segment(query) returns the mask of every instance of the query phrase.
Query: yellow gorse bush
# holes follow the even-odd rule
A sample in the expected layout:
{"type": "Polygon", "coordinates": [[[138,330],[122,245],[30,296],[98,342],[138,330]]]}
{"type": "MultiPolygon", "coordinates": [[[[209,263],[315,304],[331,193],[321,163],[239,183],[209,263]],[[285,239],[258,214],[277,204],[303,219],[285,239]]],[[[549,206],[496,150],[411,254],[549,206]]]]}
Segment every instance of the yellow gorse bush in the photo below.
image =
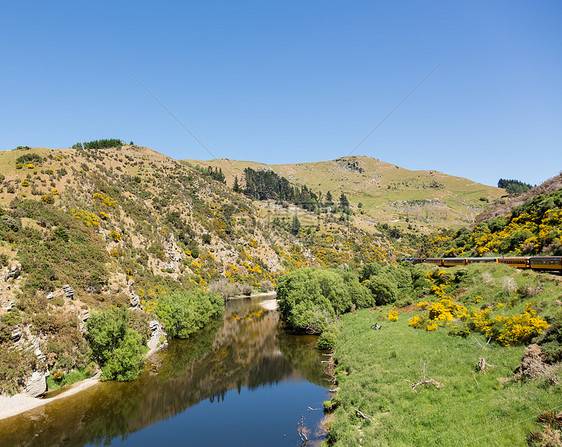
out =
{"type": "MultiPolygon", "coordinates": [[[[466,326],[471,331],[481,333],[487,338],[505,346],[528,343],[535,337],[541,334],[549,325],[543,318],[539,316],[533,308],[531,303],[526,303],[527,308],[520,314],[507,316],[501,315],[493,315],[493,310],[489,308],[471,312],[464,306],[455,302],[450,298],[444,298],[437,302],[422,302],[417,303],[418,308],[425,312],[421,315],[417,315],[409,319],[409,326],[430,331],[436,330],[438,327],[449,326],[459,330],[458,325],[450,323],[455,321],[466,326]]],[[[506,307],[502,305],[494,308],[499,309],[506,307]]]]}
{"type": "Polygon", "coordinates": [[[479,312],[474,312],[466,317],[466,323],[469,329],[473,331],[482,333],[488,338],[504,346],[515,345],[529,342],[549,327],[548,323],[538,315],[535,310],[529,306],[521,314],[509,316],[496,315],[492,317],[492,309],[486,309],[479,312]]]}
{"type": "Polygon", "coordinates": [[[104,206],[109,207],[113,207],[113,209],[116,205],[116,201],[113,200],[109,197],[100,193],[93,193],[93,198],[104,206]]]}

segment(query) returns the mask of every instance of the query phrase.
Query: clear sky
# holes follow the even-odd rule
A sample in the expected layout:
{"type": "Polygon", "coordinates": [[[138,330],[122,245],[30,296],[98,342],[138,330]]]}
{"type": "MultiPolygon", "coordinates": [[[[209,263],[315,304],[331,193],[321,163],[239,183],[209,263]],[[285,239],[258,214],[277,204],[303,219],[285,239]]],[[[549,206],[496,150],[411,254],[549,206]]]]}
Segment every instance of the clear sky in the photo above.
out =
{"type": "Polygon", "coordinates": [[[300,0],[266,1],[69,1],[3,2],[0,11],[0,150],[23,145],[57,148],[100,138],[121,138],[177,158],[213,159],[121,67],[120,62],[139,78],[217,157],[273,163],[286,163],[328,160],[347,155],[437,64],[439,68],[356,150],[356,155],[366,155],[410,169],[433,169],[492,185],[500,178],[516,178],[535,185],[562,171],[562,4],[559,0],[383,1],[300,0]]]}

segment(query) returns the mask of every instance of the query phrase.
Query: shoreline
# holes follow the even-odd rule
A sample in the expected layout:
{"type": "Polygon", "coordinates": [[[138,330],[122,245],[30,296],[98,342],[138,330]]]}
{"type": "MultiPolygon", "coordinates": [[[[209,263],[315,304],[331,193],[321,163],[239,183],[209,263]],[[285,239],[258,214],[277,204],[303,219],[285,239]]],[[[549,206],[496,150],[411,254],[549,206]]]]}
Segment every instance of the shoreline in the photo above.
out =
{"type": "MultiPolygon", "coordinates": [[[[7,419],[46,405],[54,401],[68,397],[92,387],[100,383],[100,378],[101,372],[98,372],[95,376],[75,383],[68,386],[68,388],[52,398],[37,398],[29,396],[23,393],[19,393],[12,396],[0,396],[0,420],[7,419]]],[[[259,298],[273,298],[277,295],[275,291],[271,291],[248,296],[244,295],[226,298],[228,300],[259,298]]],[[[156,352],[164,348],[165,345],[151,349],[146,355],[146,360],[156,352]]],[[[267,308],[271,307],[270,310],[274,310],[272,302],[267,308]]]]}
{"type": "Polygon", "coordinates": [[[263,298],[274,297],[277,295],[276,291],[268,291],[270,292],[266,292],[250,295],[240,295],[226,298],[226,301],[241,299],[263,298]]]}
{"type": "MultiPolygon", "coordinates": [[[[0,396],[0,420],[9,418],[48,404],[59,399],[65,398],[73,395],[90,388],[100,383],[101,370],[90,378],[68,385],[68,388],[55,396],[51,398],[37,398],[29,396],[24,393],[19,393],[12,396],[0,396]]],[[[167,343],[152,349],[146,354],[145,359],[147,360],[155,353],[165,348],[167,343]]]]}
{"type": "Polygon", "coordinates": [[[77,382],[69,386],[69,388],[56,396],[49,398],[36,398],[20,393],[9,397],[5,396],[0,396],[0,420],[21,414],[34,409],[48,404],[53,401],[67,397],[92,387],[100,382],[99,377],[102,373],[98,373],[93,377],[77,382]]]}

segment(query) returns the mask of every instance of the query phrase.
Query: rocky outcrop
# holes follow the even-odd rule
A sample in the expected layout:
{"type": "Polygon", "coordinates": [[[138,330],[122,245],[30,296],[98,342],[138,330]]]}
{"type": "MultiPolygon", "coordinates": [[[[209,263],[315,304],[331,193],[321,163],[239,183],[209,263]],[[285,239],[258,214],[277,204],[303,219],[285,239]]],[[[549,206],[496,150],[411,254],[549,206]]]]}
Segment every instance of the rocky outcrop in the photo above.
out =
{"type": "Polygon", "coordinates": [[[73,299],[74,295],[74,289],[69,285],[67,284],[62,286],[63,291],[67,299],[73,299]]]}
{"type": "Polygon", "coordinates": [[[46,392],[47,388],[46,378],[50,375],[48,371],[35,371],[30,378],[28,378],[25,388],[25,394],[31,397],[38,397],[42,395],[46,392]]]}
{"type": "Polygon", "coordinates": [[[11,267],[8,272],[3,275],[3,279],[5,280],[18,278],[21,274],[22,269],[22,265],[20,264],[16,264],[11,267]]]}
{"type": "Polygon", "coordinates": [[[160,323],[156,320],[149,321],[149,326],[152,332],[151,337],[147,344],[149,348],[149,354],[157,350],[162,349],[167,346],[167,342],[165,340],[166,335],[160,323]]]}
{"type": "Polygon", "coordinates": [[[175,241],[174,235],[170,233],[168,240],[166,241],[167,249],[167,256],[169,261],[166,265],[165,269],[170,269],[177,270],[181,261],[182,257],[182,253],[180,248],[175,241]]]}

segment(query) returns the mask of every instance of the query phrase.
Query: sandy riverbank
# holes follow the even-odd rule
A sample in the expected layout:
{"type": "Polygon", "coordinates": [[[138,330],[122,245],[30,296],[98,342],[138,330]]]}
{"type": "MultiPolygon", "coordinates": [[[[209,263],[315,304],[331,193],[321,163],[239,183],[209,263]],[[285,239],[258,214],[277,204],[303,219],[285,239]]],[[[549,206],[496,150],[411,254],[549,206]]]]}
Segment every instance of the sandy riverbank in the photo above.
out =
{"type": "MultiPolygon", "coordinates": [[[[98,372],[94,377],[77,382],[71,385],[59,394],[51,398],[35,398],[22,393],[10,397],[4,396],[0,396],[0,420],[11,417],[50,403],[50,402],[70,396],[96,385],[100,382],[99,378],[102,372],[98,372]]],[[[155,353],[166,347],[167,343],[153,348],[145,355],[146,360],[155,353]]]]}
{"type": "Polygon", "coordinates": [[[0,419],[4,419],[42,406],[59,399],[67,397],[82,391],[99,383],[99,375],[76,383],[72,385],[65,391],[52,398],[45,399],[35,398],[22,394],[18,394],[8,397],[0,396],[0,419]]]}

